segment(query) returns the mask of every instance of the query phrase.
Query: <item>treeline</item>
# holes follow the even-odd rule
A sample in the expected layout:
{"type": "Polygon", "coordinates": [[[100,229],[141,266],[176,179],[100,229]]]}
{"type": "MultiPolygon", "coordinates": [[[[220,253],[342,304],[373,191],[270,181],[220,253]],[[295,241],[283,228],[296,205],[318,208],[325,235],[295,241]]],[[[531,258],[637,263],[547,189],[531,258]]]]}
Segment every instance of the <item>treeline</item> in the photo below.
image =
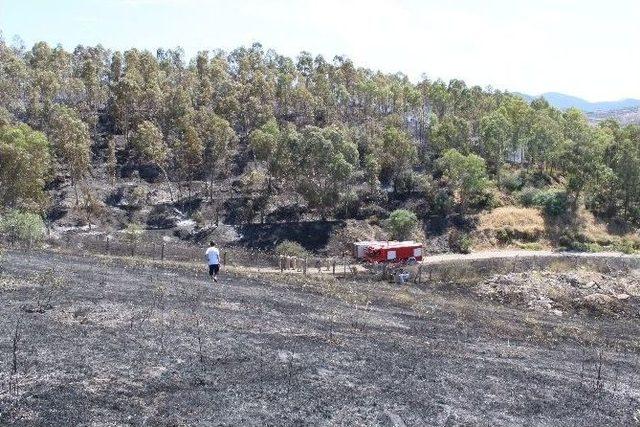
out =
{"type": "Polygon", "coordinates": [[[241,169],[255,196],[252,210],[264,210],[273,195],[296,192],[312,211],[323,218],[349,211],[350,206],[404,194],[422,195],[425,209],[431,215],[482,209],[502,203],[500,194],[508,194],[519,203],[530,204],[549,199],[550,211],[571,212],[584,202],[597,215],[640,223],[640,128],[607,121],[593,127],[579,110],[557,111],[541,98],[529,103],[509,93],[466,85],[462,80],[411,82],[404,74],[381,74],[358,66],[340,55],[330,60],[303,52],[295,60],[258,45],[229,51],[201,52],[187,63],[182,50],[112,52],[102,47],[79,46],[71,52],[39,42],[29,50],[0,43],[0,199],[5,207],[41,212],[49,204],[44,188],[55,176],[68,178],[74,189],[77,204],[82,205],[92,194],[84,183],[96,164],[105,165],[110,180],[115,183],[124,164],[153,167],[160,171],[173,199],[173,185],[207,182],[205,198],[216,199],[216,183],[241,169]]]}

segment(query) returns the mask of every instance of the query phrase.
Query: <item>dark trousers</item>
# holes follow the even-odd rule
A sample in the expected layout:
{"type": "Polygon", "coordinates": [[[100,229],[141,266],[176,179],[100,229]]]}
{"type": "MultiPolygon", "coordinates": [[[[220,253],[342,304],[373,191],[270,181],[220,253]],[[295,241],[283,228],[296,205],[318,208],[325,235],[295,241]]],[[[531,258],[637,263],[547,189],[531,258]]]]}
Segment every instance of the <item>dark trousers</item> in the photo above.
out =
{"type": "Polygon", "coordinates": [[[219,271],[219,264],[213,264],[209,265],[209,275],[212,276],[215,274],[217,275],[219,271]]]}

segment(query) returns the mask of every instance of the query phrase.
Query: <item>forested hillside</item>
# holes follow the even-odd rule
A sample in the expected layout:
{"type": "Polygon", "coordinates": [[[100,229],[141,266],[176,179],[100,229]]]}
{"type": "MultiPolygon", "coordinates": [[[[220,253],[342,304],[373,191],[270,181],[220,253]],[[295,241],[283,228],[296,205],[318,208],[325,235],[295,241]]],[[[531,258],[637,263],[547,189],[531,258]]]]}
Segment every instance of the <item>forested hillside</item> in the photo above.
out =
{"type": "Polygon", "coordinates": [[[113,52],[101,47],[78,46],[71,52],[41,42],[26,50],[0,42],[0,200],[5,211],[33,212],[53,223],[121,228],[130,222],[146,223],[163,208],[171,207],[199,224],[269,222],[342,218],[382,223],[395,208],[411,210],[424,224],[453,216],[467,218],[503,206],[538,209],[549,224],[562,222],[565,244],[591,243],[571,230],[585,208],[601,220],[620,225],[626,230],[640,223],[640,126],[620,126],[610,119],[592,127],[580,111],[573,109],[561,112],[540,98],[528,103],[516,95],[464,84],[461,80],[412,82],[403,74],[385,74],[359,67],[343,56],[327,59],[304,52],[292,59],[257,45],[228,52],[202,52],[190,60],[179,50],[113,52]]]}

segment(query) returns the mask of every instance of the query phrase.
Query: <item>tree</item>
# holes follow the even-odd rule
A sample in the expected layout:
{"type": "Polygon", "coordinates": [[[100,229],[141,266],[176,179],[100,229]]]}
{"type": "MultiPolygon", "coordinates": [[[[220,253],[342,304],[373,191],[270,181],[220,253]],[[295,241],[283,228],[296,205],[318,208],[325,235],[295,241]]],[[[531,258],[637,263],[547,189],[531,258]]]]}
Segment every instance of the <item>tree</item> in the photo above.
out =
{"type": "Polygon", "coordinates": [[[106,159],[107,173],[111,181],[111,185],[115,184],[117,169],[116,142],[115,138],[111,137],[108,142],[106,159]]]}
{"type": "Polygon", "coordinates": [[[430,139],[433,152],[437,155],[451,148],[453,148],[461,152],[466,153],[470,152],[470,130],[468,122],[462,118],[455,116],[445,116],[443,119],[435,121],[430,128],[430,139]]]}
{"type": "Polygon", "coordinates": [[[33,213],[16,210],[11,210],[0,218],[0,233],[8,237],[11,244],[18,242],[22,242],[27,244],[29,248],[35,243],[41,240],[44,236],[45,227],[41,217],[33,213]]]}
{"type": "Polygon", "coordinates": [[[293,147],[293,154],[292,158],[295,164],[297,189],[307,201],[310,207],[318,210],[322,219],[326,218],[329,208],[335,205],[340,195],[340,191],[349,178],[358,161],[358,153],[355,144],[346,138],[343,132],[334,126],[322,129],[313,126],[309,126],[304,129],[298,144],[293,147]]]}
{"type": "Polygon", "coordinates": [[[83,180],[89,171],[91,163],[91,141],[88,126],[80,119],[75,111],[67,107],[60,106],[56,106],[50,125],[50,134],[57,155],[67,167],[71,181],[75,193],[76,205],[79,205],[78,183],[83,180]]]}
{"type": "Polygon", "coordinates": [[[409,134],[394,124],[388,124],[383,131],[381,142],[381,146],[375,147],[376,153],[380,163],[381,175],[393,179],[395,189],[396,180],[412,167],[417,155],[417,149],[409,134]]]}
{"type": "Polygon", "coordinates": [[[531,163],[538,166],[539,169],[544,169],[553,159],[553,154],[557,149],[563,138],[561,125],[551,116],[548,110],[538,110],[532,116],[532,120],[528,145],[531,163]]]}
{"type": "Polygon", "coordinates": [[[123,231],[125,241],[129,243],[131,256],[135,255],[136,248],[142,239],[144,232],[143,228],[137,223],[130,223],[123,231]]]}
{"type": "Polygon", "coordinates": [[[166,164],[168,156],[168,148],[160,131],[151,121],[143,121],[138,126],[130,142],[133,156],[139,162],[152,164],[158,167],[164,175],[170,194],[171,201],[174,200],[173,194],[168,174],[166,170],[166,164]]]}
{"type": "Polygon", "coordinates": [[[369,186],[371,191],[376,190],[380,184],[379,177],[381,169],[379,162],[374,154],[370,153],[371,154],[366,155],[364,161],[364,165],[365,179],[369,186]]]}
{"type": "Polygon", "coordinates": [[[418,224],[418,220],[415,214],[409,210],[399,209],[392,212],[386,222],[386,227],[391,234],[392,238],[399,240],[405,240],[411,237],[412,234],[415,230],[418,224]]]}
{"type": "Polygon", "coordinates": [[[269,161],[274,154],[277,146],[280,132],[276,119],[272,118],[259,128],[252,131],[249,136],[249,144],[256,160],[269,161]]]}
{"type": "Polygon", "coordinates": [[[572,207],[575,212],[577,208],[579,199],[585,187],[595,183],[602,170],[603,161],[602,157],[606,148],[611,142],[611,135],[602,129],[590,127],[584,115],[578,109],[569,109],[564,114],[564,141],[559,145],[557,155],[558,162],[565,173],[567,180],[567,191],[572,197],[572,207]]]}
{"type": "Polygon", "coordinates": [[[636,126],[630,125],[623,129],[615,128],[614,136],[615,140],[611,145],[608,151],[608,157],[607,161],[614,179],[606,181],[609,185],[599,189],[600,194],[603,190],[612,187],[614,194],[611,195],[613,204],[618,202],[622,204],[622,216],[626,221],[631,221],[640,219],[640,126],[636,126]]]}
{"type": "Polygon", "coordinates": [[[204,145],[204,168],[205,174],[209,182],[208,189],[210,201],[213,197],[214,180],[217,173],[226,172],[228,158],[238,142],[238,137],[228,121],[216,114],[212,110],[200,110],[196,113],[195,124],[198,134],[204,145]]]}
{"type": "Polygon", "coordinates": [[[454,149],[450,149],[444,153],[439,162],[444,175],[452,186],[458,193],[463,211],[466,210],[468,203],[477,197],[483,194],[490,184],[487,174],[485,160],[474,154],[464,155],[454,149]]]}
{"type": "Polygon", "coordinates": [[[480,129],[480,137],[483,145],[482,151],[494,174],[498,177],[501,168],[506,161],[507,157],[507,151],[511,145],[510,140],[512,131],[510,122],[503,112],[497,110],[481,118],[480,129]]]}
{"type": "Polygon", "coordinates": [[[179,141],[177,149],[177,158],[178,168],[188,183],[188,188],[189,198],[191,198],[191,193],[192,181],[200,172],[203,161],[204,145],[193,125],[187,124],[183,131],[182,139],[179,141]]]}
{"type": "Polygon", "coordinates": [[[33,130],[26,124],[0,126],[0,201],[3,207],[24,209],[34,211],[41,211],[47,203],[47,196],[43,190],[49,180],[51,168],[51,150],[50,145],[44,134],[33,130]]]}

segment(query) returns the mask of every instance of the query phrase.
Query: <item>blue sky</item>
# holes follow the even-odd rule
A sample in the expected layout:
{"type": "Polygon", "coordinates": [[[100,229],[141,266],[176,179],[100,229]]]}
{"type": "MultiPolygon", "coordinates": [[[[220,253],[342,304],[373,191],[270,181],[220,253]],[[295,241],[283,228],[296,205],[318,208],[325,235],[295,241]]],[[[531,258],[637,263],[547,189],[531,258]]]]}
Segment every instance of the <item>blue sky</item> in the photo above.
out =
{"type": "Polygon", "coordinates": [[[423,73],[432,78],[461,78],[472,84],[537,94],[548,91],[559,91],[593,100],[609,100],[631,97],[640,98],[640,0],[529,0],[452,0],[448,1],[410,0],[234,0],[0,0],[0,28],[6,40],[11,42],[16,34],[29,46],[40,39],[72,49],[78,44],[92,45],[99,43],[110,49],[173,47],[182,46],[189,57],[200,50],[220,48],[230,49],[257,41],[284,54],[295,56],[302,50],[324,55],[328,60],[337,54],[349,56],[359,65],[390,72],[401,71],[417,80],[423,73]]]}

